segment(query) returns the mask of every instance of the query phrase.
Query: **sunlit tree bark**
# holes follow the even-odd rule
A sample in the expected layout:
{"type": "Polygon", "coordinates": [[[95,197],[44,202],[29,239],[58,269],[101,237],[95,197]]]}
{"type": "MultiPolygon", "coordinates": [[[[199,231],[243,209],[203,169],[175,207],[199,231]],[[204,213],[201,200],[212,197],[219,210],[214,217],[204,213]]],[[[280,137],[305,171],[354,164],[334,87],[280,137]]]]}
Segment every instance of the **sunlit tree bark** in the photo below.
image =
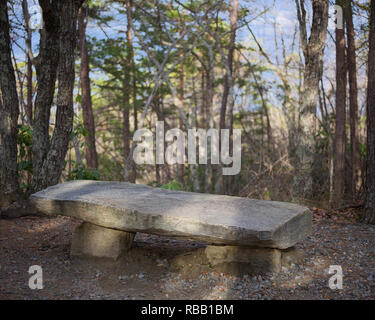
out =
{"type": "Polygon", "coordinates": [[[36,66],[38,85],[35,107],[33,139],[33,189],[37,191],[58,183],[61,175],[73,125],[73,100],[75,53],[77,29],[77,19],[78,11],[84,0],[70,0],[58,2],[57,1],[39,0],[43,13],[44,27],[41,31],[39,62],[36,66]],[[58,80],[57,107],[54,131],[51,139],[49,134],[50,120],[50,111],[54,96],[56,79],[58,80]]]}
{"type": "Polygon", "coordinates": [[[323,70],[323,58],[327,33],[329,0],[312,0],[313,16],[311,30],[309,39],[307,38],[306,15],[305,5],[303,0],[296,0],[297,12],[300,29],[300,37],[305,61],[304,78],[301,96],[301,102],[298,127],[296,137],[296,170],[294,179],[293,194],[293,198],[297,201],[308,201],[313,199],[313,171],[315,147],[316,123],[316,110],[319,93],[319,83],[323,70]]]}

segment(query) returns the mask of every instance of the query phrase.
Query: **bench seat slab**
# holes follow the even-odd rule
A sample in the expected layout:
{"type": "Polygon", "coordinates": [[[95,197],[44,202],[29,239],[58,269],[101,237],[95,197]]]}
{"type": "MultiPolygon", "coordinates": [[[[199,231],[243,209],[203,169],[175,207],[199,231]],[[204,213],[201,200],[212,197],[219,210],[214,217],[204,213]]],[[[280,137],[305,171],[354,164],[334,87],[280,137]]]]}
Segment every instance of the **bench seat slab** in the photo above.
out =
{"type": "Polygon", "coordinates": [[[205,242],[216,245],[249,246],[268,248],[286,249],[305,239],[311,233],[312,221],[310,209],[291,203],[255,200],[244,198],[194,193],[154,188],[148,186],[117,182],[81,181],[70,181],[47,189],[32,195],[30,199],[36,211],[49,215],[64,215],[76,218],[95,225],[127,232],[139,232],[171,237],[176,237],[205,242]]]}

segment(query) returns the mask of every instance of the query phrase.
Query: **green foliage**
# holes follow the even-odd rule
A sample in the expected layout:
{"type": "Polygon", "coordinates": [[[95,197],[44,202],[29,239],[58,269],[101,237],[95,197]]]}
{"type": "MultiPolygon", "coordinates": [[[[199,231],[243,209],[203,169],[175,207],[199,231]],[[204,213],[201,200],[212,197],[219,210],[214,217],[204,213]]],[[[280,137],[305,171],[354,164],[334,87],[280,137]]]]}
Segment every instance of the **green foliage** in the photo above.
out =
{"type": "Polygon", "coordinates": [[[27,155],[31,152],[32,144],[32,128],[26,125],[21,125],[19,126],[18,127],[18,133],[17,140],[19,152],[19,158],[20,160],[18,164],[18,170],[27,172],[32,173],[33,169],[32,161],[27,158],[27,155]]]}
{"type": "Polygon", "coordinates": [[[20,191],[26,192],[31,189],[31,185],[27,182],[30,180],[25,177],[30,177],[33,172],[33,163],[31,159],[32,141],[32,136],[33,132],[30,126],[24,125],[19,125],[18,128],[17,142],[18,146],[18,169],[20,177],[20,191]]]}
{"type": "Polygon", "coordinates": [[[152,182],[148,183],[149,186],[154,187],[160,187],[160,186],[157,181],[153,180],[155,181],[150,181],[152,182]]]}
{"type": "Polygon", "coordinates": [[[17,141],[19,148],[20,156],[21,158],[25,156],[26,154],[27,148],[31,148],[32,144],[32,128],[26,125],[21,125],[19,126],[18,127],[18,132],[17,141]]]}
{"type": "Polygon", "coordinates": [[[184,185],[179,182],[175,180],[173,180],[171,181],[166,184],[161,186],[161,188],[169,190],[184,190],[184,185]]]}
{"type": "Polygon", "coordinates": [[[68,180],[100,180],[100,173],[98,170],[86,168],[85,166],[77,166],[75,169],[70,172],[68,176],[68,180]]]}
{"type": "Polygon", "coordinates": [[[365,159],[366,157],[367,151],[367,147],[366,143],[359,143],[359,147],[361,159],[365,159]]]}
{"type": "Polygon", "coordinates": [[[18,170],[21,171],[26,171],[30,173],[32,173],[33,169],[33,163],[32,161],[24,160],[25,161],[20,161],[18,164],[18,170]]]}
{"type": "Polygon", "coordinates": [[[75,126],[71,134],[71,139],[75,138],[79,138],[81,136],[86,137],[88,135],[88,131],[84,128],[83,124],[77,124],[79,125],[75,126]]]}

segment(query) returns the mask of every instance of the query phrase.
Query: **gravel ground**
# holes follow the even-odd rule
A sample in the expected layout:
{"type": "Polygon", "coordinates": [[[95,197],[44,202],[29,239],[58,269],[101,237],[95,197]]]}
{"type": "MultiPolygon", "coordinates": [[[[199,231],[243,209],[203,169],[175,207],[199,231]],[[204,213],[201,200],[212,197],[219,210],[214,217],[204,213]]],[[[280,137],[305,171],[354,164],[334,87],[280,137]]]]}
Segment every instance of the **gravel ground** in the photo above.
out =
{"type": "Polygon", "coordinates": [[[193,266],[191,272],[176,272],[169,263],[174,256],[205,245],[201,243],[140,234],[137,235],[131,255],[114,263],[102,260],[89,261],[69,258],[69,249],[73,230],[80,222],[73,219],[64,217],[53,218],[34,216],[0,220],[0,299],[184,299],[347,299],[375,299],[375,228],[352,221],[340,222],[335,219],[318,217],[314,220],[313,233],[302,243],[296,246],[305,250],[306,256],[302,263],[284,269],[278,274],[236,277],[216,272],[201,271],[193,266]],[[44,288],[40,290],[31,290],[28,285],[29,277],[28,270],[31,265],[40,265],[43,269],[44,288]],[[330,265],[342,265],[344,276],[342,290],[331,290],[328,286],[330,275],[328,271],[330,265]]]}

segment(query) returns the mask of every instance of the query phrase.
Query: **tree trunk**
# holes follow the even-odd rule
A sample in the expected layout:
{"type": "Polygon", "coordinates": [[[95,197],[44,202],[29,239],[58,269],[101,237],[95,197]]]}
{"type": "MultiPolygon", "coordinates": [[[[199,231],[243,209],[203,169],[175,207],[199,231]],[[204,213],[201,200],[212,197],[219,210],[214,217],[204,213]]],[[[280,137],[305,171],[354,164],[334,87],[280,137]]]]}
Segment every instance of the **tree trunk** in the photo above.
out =
{"type": "MultiPolygon", "coordinates": [[[[206,93],[204,117],[204,128],[207,130],[214,127],[213,122],[212,110],[214,94],[214,84],[215,80],[214,63],[215,63],[214,58],[213,50],[214,49],[210,48],[208,57],[208,61],[207,65],[208,67],[206,71],[206,85],[205,89],[206,93]]],[[[206,193],[211,193],[213,188],[212,189],[213,171],[213,166],[211,162],[212,158],[211,151],[211,143],[209,140],[207,144],[207,148],[208,160],[205,166],[205,171],[204,184],[206,193]]]]}
{"type": "Polygon", "coordinates": [[[44,0],[39,0],[43,11],[44,27],[41,32],[40,51],[40,62],[37,67],[38,90],[35,106],[33,148],[34,171],[33,176],[33,190],[37,191],[58,183],[63,167],[73,125],[73,99],[75,54],[76,42],[77,13],[84,0],[72,0],[60,2],[51,2],[44,0]],[[57,110],[53,135],[50,142],[49,127],[50,109],[53,101],[57,74],[58,69],[57,110]]]}
{"type": "MultiPolygon", "coordinates": [[[[127,38],[129,53],[129,58],[131,62],[131,66],[132,90],[133,108],[134,126],[134,130],[135,132],[138,128],[137,105],[136,100],[137,102],[136,70],[135,65],[134,52],[132,32],[132,14],[131,16],[133,4],[132,0],[126,0],[126,11],[128,24],[127,29],[127,38]]],[[[132,170],[130,178],[130,182],[135,183],[137,174],[136,169],[136,163],[132,160],[132,170]]]]}
{"type": "MultiPolygon", "coordinates": [[[[0,88],[0,182],[0,193],[10,196],[18,193],[19,188],[18,183],[17,148],[17,141],[19,109],[16,82],[14,71],[11,58],[10,26],[9,21],[7,7],[7,1],[1,1],[0,4],[0,88]]],[[[2,194],[1,198],[5,197],[2,194]]]]}
{"type": "MultiPolygon", "coordinates": [[[[234,100],[233,93],[234,80],[233,79],[233,61],[238,17],[238,0],[232,0],[230,8],[230,40],[227,59],[227,71],[224,80],[224,88],[220,113],[220,130],[225,129],[229,129],[231,138],[230,141],[232,141],[233,117],[234,100]]],[[[223,185],[223,192],[227,194],[230,188],[228,185],[228,179],[219,174],[219,180],[216,182],[223,185]]],[[[220,140],[220,149],[221,147],[221,138],[220,140]]],[[[220,172],[222,170],[219,168],[220,172]]]]}
{"type": "MultiPolygon", "coordinates": [[[[179,90],[180,100],[184,102],[184,70],[183,61],[182,61],[180,66],[179,83],[179,90]]],[[[185,174],[185,165],[183,164],[177,164],[177,172],[178,180],[183,186],[185,182],[184,176],[185,174]]],[[[181,117],[180,116],[179,122],[179,126],[180,130],[184,131],[184,123],[181,117]]],[[[184,54],[183,50],[181,50],[180,57],[183,58],[184,54]]]]}
{"type": "Polygon", "coordinates": [[[347,39],[348,43],[347,47],[347,59],[349,75],[350,107],[350,130],[351,152],[351,181],[350,191],[353,197],[355,197],[359,190],[361,185],[361,163],[359,147],[359,135],[360,137],[359,128],[358,105],[357,67],[356,61],[355,34],[353,20],[352,4],[351,2],[344,8],[345,15],[347,34],[347,39]]]}
{"type": "Polygon", "coordinates": [[[27,101],[26,108],[27,122],[30,126],[32,125],[33,111],[33,90],[32,77],[33,79],[32,62],[31,58],[32,56],[31,48],[32,38],[32,32],[29,27],[29,22],[30,16],[28,11],[27,2],[26,0],[22,0],[22,8],[26,26],[26,34],[27,64],[26,72],[27,88],[27,101]]]}
{"type": "Polygon", "coordinates": [[[375,0],[371,0],[370,26],[369,45],[368,72],[368,86],[367,109],[367,149],[366,168],[365,201],[364,206],[363,219],[364,223],[375,224],[375,0]]]}
{"type": "MultiPolygon", "coordinates": [[[[334,206],[339,206],[344,199],[345,187],[345,168],[346,146],[346,99],[347,77],[347,73],[345,51],[346,47],[345,38],[345,30],[336,28],[336,111],[334,153],[334,180],[332,200],[334,206]]],[[[340,5],[342,1],[336,1],[336,5],[340,5]]]]}
{"type": "Polygon", "coordinates": [[[224,88],[220,113],[220,129],[230,128],[226,125],[226,121],[229,125],[230,119],[227,121],[227,116],[231,117],[232,110],[229,109],[232,107],[230,103],[228,109],[228,99],[230,94],[230,90],[233,85],[232,72],[233,74],[233,58],[234,54],[236,33],[238,14],[238,0],[233,0],[230,9],[230,39],[227,60],[229,75],[227,71],[224,80],[224,88]]]}
{"type": "Polygon", "coordinates": [[[86,44],[87,8],[82,7],[79,11],[78,16],[78,27],[81,63],[80,74],[80,80],[82,99],[81,103],[83,115],[83,124],[86,131],[85,142],[85,148],[86,164],[88,168],[94,169],[98,169],[98,163],[96,147],[95,130],[95,124],[92,106],[90,79],[90,73],[88,57],[87,42],[86,44]]]}
{"type": "Polygon", "coordinates": [[[126,0],[125,2],[127,19],[127,28],[126,32],[127,42],[127,59],[125,68],[124,95],[123,127],[124,154],[125,168],[127,165],[127,161],[131,161],[131,172],[125,172],[125,180],[128,180],[130,182],[135,183],[136,179],[136,165],[132,158],[129,160],[130,146],[130,102],[131,90],[133,93],[133,100],[134,122],[134,127],[136,131],[138,124],[137,120],[136,99],[136,82],[135,67],[134,54],[132,32],[132,18],[131,14],[132,8],[132,0],[126,0]],[[132,79],[132,91],[131,88],[131,77],[132,79]]]}
{"type": "Polygon", "coordinates": [[[33,127],[33,190],[37,191],[45,188],[48,183],[45,181],[47,177],[42,177],[42,168],[47,156],[50,146],[49,126],[50,116],[50,110],[54,97],[57,74],[57,70],[59,59],[59,37],[58,35],[60,27],[57,4],[55,1],[50,5],[46,2],[40,2],[43,12],[44,27],[40,32],[40,52],[38,58],[38,62],[36,65],[36,72],[38,85],[37,88],[34,112],[33,127]]]}
{"type": "Polygon", "coordinates": [[[313,199],[313,169],[315,148],[316,124],[316,110],[319,92],[319,81],[321,77],[323,69],[323,58],[327,33],[328,21],[328,12],[329,0],[312,0],[313,12],[313,17],[311,31],[309,40],[307,40],[306,19],[306,11],[304,7],[304,1],[296,0],[298,18],[300,27],[300,33],[301,43],[305,59],[304,82],[303,84],[298,127],[296,137],[296,164],[293,191],[293,197],[295,201],[308,201],[313,199]]]}
{"type": "MultiPolygon", "coordinates": [[[[198,109],[199,109],[198,102],[198,96],[196,88],[196,77],[193,75],[191,79],[192,85],[192,90],[194,107],[193,116],[194,118],[193,127],[198,128],[199,128],[198,109]]],[[[201,191],[200,185],[198,167],[199,169],[199,164],[195,165],[189,165],[191,174],[191,183],[193,187],[192,191],[197,192],[201,191]]],[[[203,90],[202,93],[204,92],[203,90]]]]}
{"type": "MultiPolygon", "coordinates": [[[[157,92],[153,100],[152,107],[157,117],[157,121],[163,122],[165,127],[165,131],[167,131],[171,129],[171,128],[168,122],[166,121],[164,113],[163,102],[162,98],[159,92],[157,92]]],[[[159,177],[160,181],[157,181],[158,183],[163,184],[168,183],[171,179],[170,165],[166,163],[165,163],[161,165],[156,164],[156,170],[158,171],[157,175],[159,175],[159,177]]],[[[167,146],[164,142],[164,153],[165,153],[167,146]]]]}
{"type": "MultiPolygon", "coordinates": [[[[129,108],[130,99],[130,95],[129,84],[130,86],[129,78],[130,74],[126,71],[125,72],[125,78],[123,82],[123,95],[124,93],[123,100],[123,148],[124,166],[127,167],[127,162],[132,160],[130,158],[129,160],[130,148],[130,123],[129,119],[130,115],[129,108]]],[[[125,181],[130,181],[130,176],[129,174],[129,178],[125,173],[125,181]]],[[[126,70],[128,70],[128,67],[125,67],[126,70]]]]}

